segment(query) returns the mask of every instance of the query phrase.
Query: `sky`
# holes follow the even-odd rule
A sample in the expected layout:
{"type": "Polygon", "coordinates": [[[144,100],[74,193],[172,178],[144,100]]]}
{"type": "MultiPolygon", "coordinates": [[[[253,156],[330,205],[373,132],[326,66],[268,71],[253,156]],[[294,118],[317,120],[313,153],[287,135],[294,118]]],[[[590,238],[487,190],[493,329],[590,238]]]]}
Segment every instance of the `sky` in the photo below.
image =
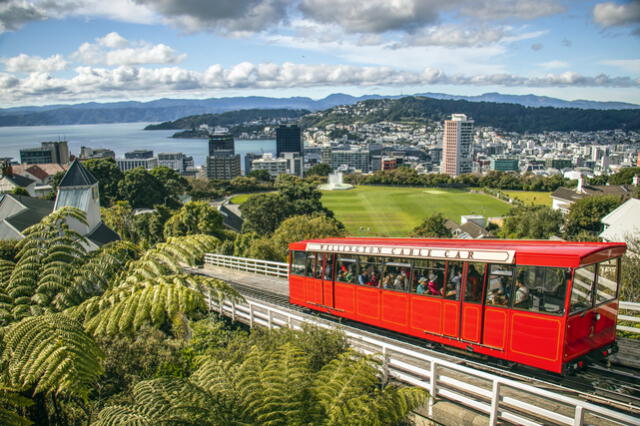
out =
{"type": "Polygon", "coordinates": [[[543,95],[569,100],[581,99],[640,103],[640,1],[547,0],[105,0],[0,0],[0,107],[134,100],[143,101],[161,98],[205,98],[234,96],[309,97],[318,99],[333,93],[394,95],[433,92],[475,96],[487,92],[543,95]]]}

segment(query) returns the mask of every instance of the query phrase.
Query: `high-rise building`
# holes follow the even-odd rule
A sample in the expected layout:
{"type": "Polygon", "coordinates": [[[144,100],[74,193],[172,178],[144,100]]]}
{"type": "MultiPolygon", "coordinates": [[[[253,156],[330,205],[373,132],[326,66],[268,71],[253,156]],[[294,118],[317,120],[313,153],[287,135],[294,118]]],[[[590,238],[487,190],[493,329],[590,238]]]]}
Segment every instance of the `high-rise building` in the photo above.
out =
{"type": "Polygon", "coordinates": [[[244,173],[245,175],[249,174],[252,170],[252,164],[253,160],[256,160],[262,158],[263,154],[251,153],[246,153],[244,156],[244,173]]]}
{"type": "Polygon", "coordinates": [[[473,139],[473,131],[474,121],[467,118],[466,114],[452,114],[451,119],[444,122],[443,149],[441,167],[441,172],[455,177],[461,174],[472,172],[471,151],[471,147],[473,139]]]}
{"type": "Polygon", "coordinates": [[[223,133],[215,133],[209,137],[209,156],[235,155],[234,139],[232,134],[225,132],[223,133]]]}
{"type": "Polygon", "coordinates": [[[20,151],[21,163],[26,164],[46,164],[50,163],[65,164],[69,163],[70,158],[67,141],[58,141],[54,142],[42,142],[41,147],[35,148],[21,149],[20,151]]]}
{"type": "Polygon", "coordinates": [[[331,166],[334,171],[339,167],[343,166],[355,170],[359,170],[367,174],[370,170],[370,154],[368,150],[351,149],[349,150],[333,150],[331,153],[331,166]]]}
{"type": "Polygon", "coordinates": [[[281,125],[276,130],[276,156],[280,156],[282,153],[289,152],[294,152],[302,154],[301,129],[296,125],[289,126],[281,125]]]}
{"type": "Polygon", "coordinates": [[[227,180],[232,179],[241,175],[240,155],[235,155],[234,138],[229,132],[217,132],[210,136],[209,141],[209,155],[206,160],[207,173],[207,177],[211,179],[222,179],[227,180]]]}
{"type": "Polygon", "coordinates": [[[167,167],[172,169],[180,173],[186,170],[185,163],[185,155],[182,153],[178,153],[175,152],[171,153],[158,153],[158,165],[167,167]]]}

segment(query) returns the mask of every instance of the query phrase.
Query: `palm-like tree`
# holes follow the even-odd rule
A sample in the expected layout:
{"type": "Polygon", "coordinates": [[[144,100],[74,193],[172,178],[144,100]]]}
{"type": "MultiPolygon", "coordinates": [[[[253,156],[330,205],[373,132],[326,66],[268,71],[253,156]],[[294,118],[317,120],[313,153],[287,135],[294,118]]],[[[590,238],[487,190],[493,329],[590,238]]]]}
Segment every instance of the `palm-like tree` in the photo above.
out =
{"type": "Polygon", "coordinates": [[[140,382],[133,391],[135,404],[127,406],[119,405],[103,408],[95,425],[139,424],[167,424],[171,423],[201,425],[211,424],[246,425],[253,424],[276,425],[299,425],[306,424],[329,425],[376,425],[397,424],[414,408],[424,401],[427,393],[417,388],[402,388],[392,385],[382,385],[379,376],[379,362],[372,358],[362,356],[350,351],[343,354],[315,372],[311,369],[309,356],[290,344],[285,344],[273,351],[256,347],[240,362],[209,359],[187,380],[178,378],[162,378],[140,382]]]}

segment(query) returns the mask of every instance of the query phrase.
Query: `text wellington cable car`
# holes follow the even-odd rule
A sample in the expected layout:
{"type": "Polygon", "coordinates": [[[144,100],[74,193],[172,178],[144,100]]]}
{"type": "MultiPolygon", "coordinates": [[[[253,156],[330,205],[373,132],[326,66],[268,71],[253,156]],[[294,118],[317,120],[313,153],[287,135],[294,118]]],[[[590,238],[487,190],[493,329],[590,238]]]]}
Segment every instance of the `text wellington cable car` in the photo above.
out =
{"type": "Polygon", "coordinates": [[[624,243],[559,242],[551,241],[339,238],[290,243],[290,303],[459,348],[563,374],[591,360],[606,357],[617,349],[615,344],[620,268],[620,259],[627,249],[624,243]]]}

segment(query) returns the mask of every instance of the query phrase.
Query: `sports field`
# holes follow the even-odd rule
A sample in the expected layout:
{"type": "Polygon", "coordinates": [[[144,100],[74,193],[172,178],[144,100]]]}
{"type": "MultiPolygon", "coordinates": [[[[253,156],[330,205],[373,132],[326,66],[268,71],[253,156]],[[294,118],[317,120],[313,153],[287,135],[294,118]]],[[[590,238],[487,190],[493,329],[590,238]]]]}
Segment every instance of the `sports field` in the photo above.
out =
{"type": "Polygon", "coordinates": [[[488,217],[504,215],[510,208],[508,204],[486,195],[451,189],[360,186],[354,189],[343,191],[323,191],[322,201],[324,206],[333,211],[337,219],[343,222],[352,236],[407,236],[426,217],[434,213],[440,212],[446,217],[459,223],[461,215],[478,214],[488,217]]]}
{"type": "Polygon", "coordinates": [[[502,192],[512,198],[516,198],[528,205],[534,204],[535,205],[543,205],[551,207],[552,203],[552,200],[550,196],[550,192],[519,191],[516,190],[502,190],[502,192]]]}

